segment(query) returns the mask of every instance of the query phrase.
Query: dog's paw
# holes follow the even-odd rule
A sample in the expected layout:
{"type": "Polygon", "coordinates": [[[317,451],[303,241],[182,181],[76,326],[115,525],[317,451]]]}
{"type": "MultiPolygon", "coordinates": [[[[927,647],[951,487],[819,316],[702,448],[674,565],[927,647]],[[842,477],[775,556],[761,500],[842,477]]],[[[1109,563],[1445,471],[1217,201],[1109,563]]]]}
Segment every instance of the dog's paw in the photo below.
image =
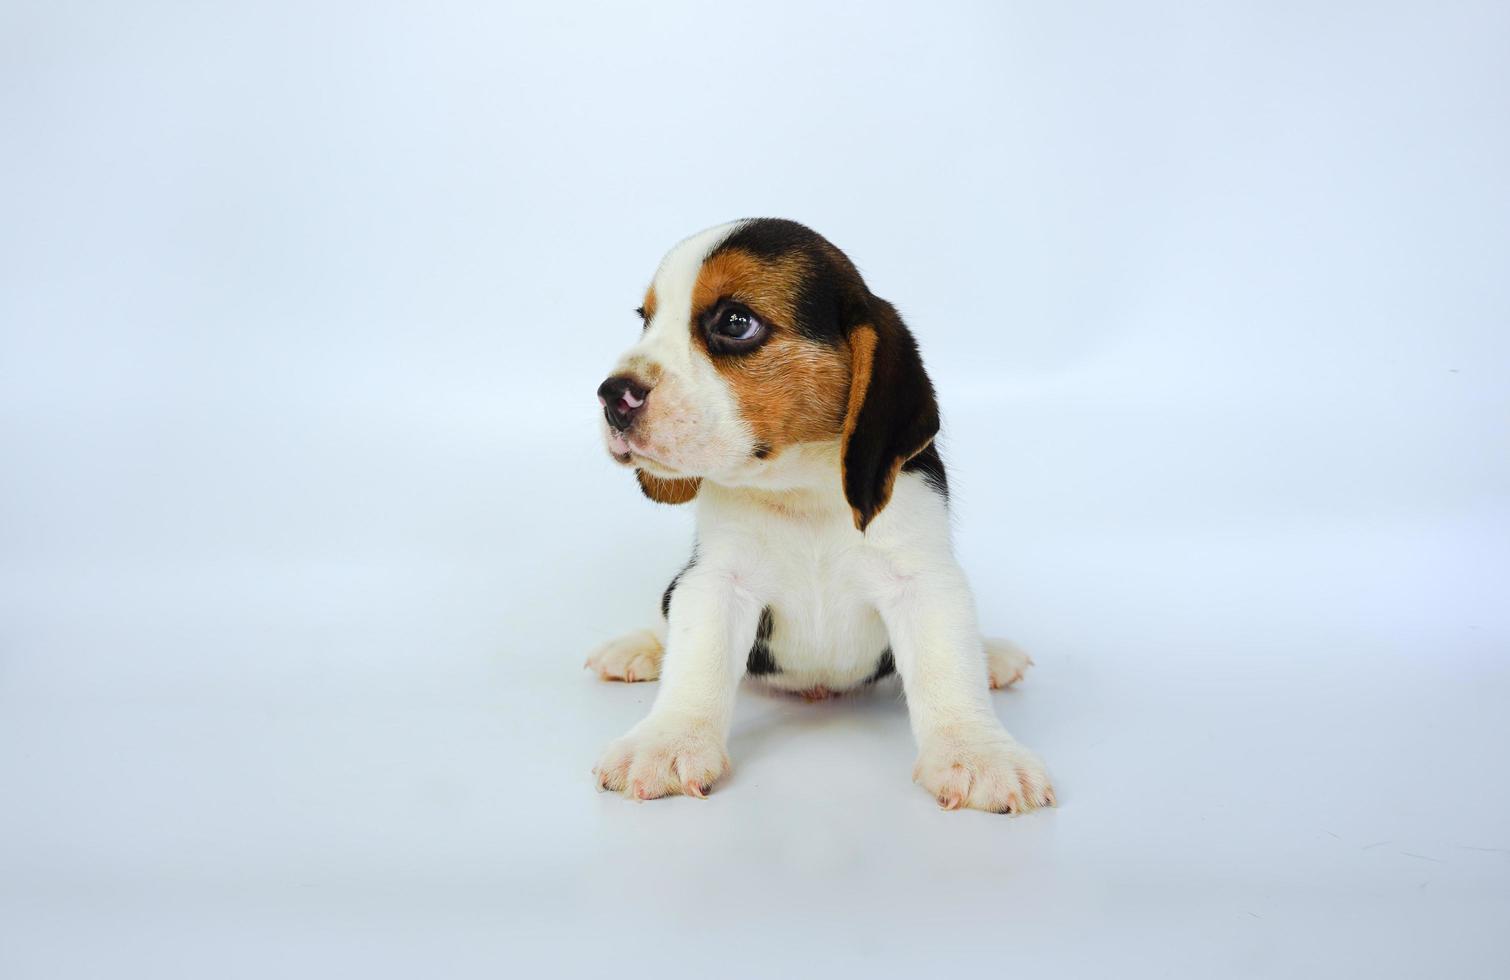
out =
{"type": "Polygon", "coordinates": [[[662,643],[651,630],[645,628],[611,641],[598,648],[586,661],[585,667],[594,671],[602,680],[631,682],[655,680],[659,675],[663,651],[662,643]]]}
{"type": "Polygon", "coordinates": [[[707,795],[714,783],[728,771],[729,765],[723,739],[710,723],[680,718],[655,719],[648,718],[606,749],[593,771],[599,788],[620,792],[637,799],[644,800],[679,794],[702,798],[707,795]]]}
{"type": "Polygon", "coordinates": [[[1029,667],[1035,663],[1023,650],[1006,640],[986,638],[984,644],[989,672],[991,689],[1000,689],[1008,687],[1021,680],[1029,667]]]}
{"type": "Polygon", "coordinates": [[[950,810],[966,807],[1001,813],[1019,813],[1038,807],[1055,805],[1055,797],[1046,772],[1040,760],[1003,731],[986,731],[978,734],[937,736],[924,744],[914,771],[914,779],[938,800],[940,806],[950,810]]]}

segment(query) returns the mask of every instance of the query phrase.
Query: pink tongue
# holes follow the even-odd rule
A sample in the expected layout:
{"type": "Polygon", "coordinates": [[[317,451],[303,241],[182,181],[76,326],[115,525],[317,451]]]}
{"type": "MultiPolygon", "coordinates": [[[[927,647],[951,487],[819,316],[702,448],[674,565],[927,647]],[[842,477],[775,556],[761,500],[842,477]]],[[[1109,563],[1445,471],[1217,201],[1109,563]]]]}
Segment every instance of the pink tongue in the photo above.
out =
{"type": "Polygon", "coordinates": [[[631,408],[637,408],[645,403],[643,398],[636,398],[631,391],[625,390],[622,396],[624,404],[631,408]]]}

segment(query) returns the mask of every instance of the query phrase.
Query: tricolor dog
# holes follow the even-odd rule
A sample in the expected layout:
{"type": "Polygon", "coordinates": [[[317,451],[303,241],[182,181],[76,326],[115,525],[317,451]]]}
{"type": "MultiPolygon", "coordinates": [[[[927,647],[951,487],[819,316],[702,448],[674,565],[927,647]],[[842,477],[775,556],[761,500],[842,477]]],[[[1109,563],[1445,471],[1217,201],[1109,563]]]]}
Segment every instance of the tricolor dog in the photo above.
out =
{"type": "Polygon", "coordinates": [[[587,661],[604,680],[661,681],[649,715],[607,748],[594,770],[599,786],[645,800],[673,794],[704,796],[729,767],[726,748],[738,682],[747,673],[775,688],[815,699],[857,690],[895,672],[900,676],[918,749],[914,778],[946,808],[970,807],[1009,814],[1055,803],[1044,765],[1000,725],[988,691],[1018,681],[1030,661],[1009,644],[981,639],[969,584],[952,552],[945,469],[933,441],[940,425],[937,404],[913,337],[892,305],[871,292],[848,257],[816,232],[791,221],[757,218],[714,227],[677,244],[663,259],[639,309],[644,331],[599,389],[607,449],[653,500],[696,507],[696,538],[690,559],[663,594],[663,622],[605,645],[587,661]]]}

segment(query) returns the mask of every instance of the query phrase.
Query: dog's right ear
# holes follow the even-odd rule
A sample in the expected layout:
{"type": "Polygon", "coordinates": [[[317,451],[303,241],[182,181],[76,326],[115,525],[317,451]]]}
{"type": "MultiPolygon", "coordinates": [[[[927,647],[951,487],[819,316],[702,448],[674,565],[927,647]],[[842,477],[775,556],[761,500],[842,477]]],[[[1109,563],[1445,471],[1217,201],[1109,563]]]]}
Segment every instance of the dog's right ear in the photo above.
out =
{"type": "Polygon", "coordinates": [[[658,503],[673,504],[687,503],[695,498],[700,488],[701,478],[660,478],[647,473],[642,470],[636,470],[636,478],[645,496],[658,503]]]}
{"type": "Polygon", "coordinates": [[[870,301],[867,320],[853,327],[847,336],[851,352],[850,394],[843,428],[841,474],[845,496],[851,507],[856,528],[862,532],[889,501],[896,478],[902,466],[929,445],[939,430],[939,413],[933,389],[910,331],[890,304],[873,296],[870,301]]]}

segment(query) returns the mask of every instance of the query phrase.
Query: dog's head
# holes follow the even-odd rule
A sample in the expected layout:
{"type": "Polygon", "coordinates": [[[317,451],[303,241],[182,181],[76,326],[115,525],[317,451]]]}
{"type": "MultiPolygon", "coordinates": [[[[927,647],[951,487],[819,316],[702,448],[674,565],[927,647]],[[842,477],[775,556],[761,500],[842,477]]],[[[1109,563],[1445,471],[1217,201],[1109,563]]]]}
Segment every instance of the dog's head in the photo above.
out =
{"type": "Polygon", "coordinates": [[[694,499],[704,478],[730,487],[753,483],[795,445],[838,442],[842,487],[861,531],[888,502],[899,468],[930,444],[938,429],[937,403],[913,338],[892,306],[871,293],[850,260],[823,237],[793,221],[755,218],[709,229],[678,244],[663,259],[639,309],[644,331],[599,389],[608,450],[619,463],[634,467],[645,494],[660,502],[681,503],[694,499]]]}

